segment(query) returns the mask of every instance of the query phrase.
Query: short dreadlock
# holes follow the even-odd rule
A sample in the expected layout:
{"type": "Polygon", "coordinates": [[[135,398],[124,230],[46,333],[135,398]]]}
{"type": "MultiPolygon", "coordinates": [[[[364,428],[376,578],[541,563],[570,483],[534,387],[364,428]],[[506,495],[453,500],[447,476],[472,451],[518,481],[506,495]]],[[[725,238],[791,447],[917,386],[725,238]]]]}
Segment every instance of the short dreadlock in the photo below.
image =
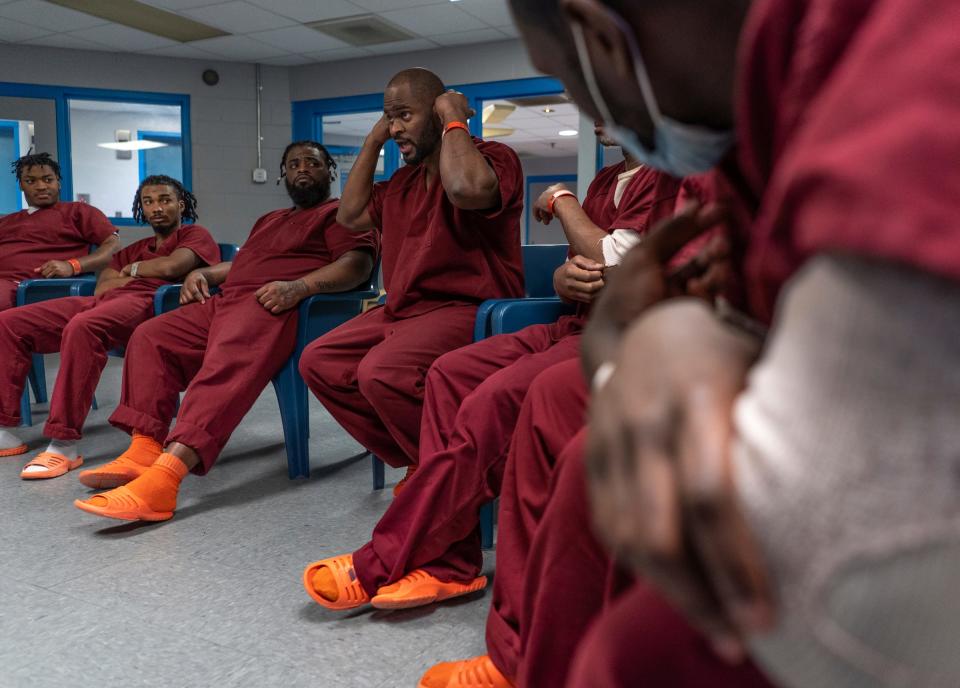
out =
{"type": "Polygon", "coordinates": [[[137,223],[144,224],[145,220],[141,200],[141,193],[144,186],[167,185],[174,189],[179,200],[183,202],[184,206],[181,216],[184,221],[194,221],[198,219],[197,208],[198,203],[194,195],[184,187],[180,181],[166,175],[152,175],[145,178],[140,184],[136,191],[132,208],[133,218],[137,223]]]}
{"type": "Polygon", "coordinates": [[[315,141],[309,140],[301,140],[290,143],[285,149],[282,155],[280,168],[281,172],[281,178],[285,176],[285,163],[288,153],[294,148],[300,146],[317,148],[323,157],[332,178],[338,165],[324,145],[315,141]]]}
{"type": "Polygon", "coordinates": [[[58,180],[62,178],[59,164],[51,157],[49,153],[43,152],[44,153],[29,154],[19,158],[11,163],[11,169],[19,182],[25,170],[35,166],[48,166],[53,170],[58,180]]]}

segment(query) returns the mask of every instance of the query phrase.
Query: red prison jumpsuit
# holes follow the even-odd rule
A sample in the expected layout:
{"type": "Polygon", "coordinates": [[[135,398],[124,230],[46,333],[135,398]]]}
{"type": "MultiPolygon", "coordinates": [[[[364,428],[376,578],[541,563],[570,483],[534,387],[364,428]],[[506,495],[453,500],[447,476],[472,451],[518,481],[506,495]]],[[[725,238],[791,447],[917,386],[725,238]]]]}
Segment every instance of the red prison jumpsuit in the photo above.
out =
{"type": "Polygon", "coordinates": [[[369,311],[316,340],[302,353],[299,370],[310,388],[335,419],[358,442],[394,468],[417,463],[426,371],[437,357],[472,342],[477,305],[486,299],[524,296],[519,218],[522,210],[523,172],[516,153],[504,144],[473,139],[476,146],[497,175],[501,202],[490,212],[457,209],[446,196],[439,176],[427,190],[424,165],[401,167],[389,181],[374,185],[368,211],[382,238],[384,285],[388,295],[387,305],[369,311]]]}
{"type": "MultiPolygon", "coordinates": [[[[602,610],[605,604],[633,581],[618,568],[588,527],[591,519],[583,476],[583,450],[587,393],[578,359],[555,365],[537,376],[530,386],[515,430],[506,463],[500,500],[497,552],[497,567],[492,604],[487,623],[487,647],[492,660],[505,675],[515,677],[521,686],[563,686],[574,651],[589,624],[602,610]]],[[[725,200],[738,218],[746,217],[748,210],[737,198],[727,177],[712,173],[685,180],[675,202],[678,210],[691,201],[725,200]]],[[[693,257],[704,241],[700,238],[683,248],[671,264],[676,267],[693,257]]]]}
{"type": "MultiPolygon", "coordinates": [[[[553,324],[529,326],[520,332],[493,337],[442,355],[428,371],[420,441],[420,466],[376,526],[371,542],[353,554],[354,569],[368,594],[420,567],[440,579],[468,581],[479,575],[482,563],[477,510],[499,494],[506,454],[521,405],[532,380],[543,370],[563,360],[576,359],[587,308],[577,315],[563,317],[553,324]]],[[[672,214],[680,181],[643,166],[624,178],[625,167],[622,163],[601,169],[584,199],[584,210],[594,223],[608,232],[643,234],[662,217],[672,214]]]]}
{"type": "MultiPolygon", "coordinates": [[[[0,426],[16,426],[20,419],[20,400],[31,363],[31,354],[61,352],[61,363],[51,399],[49,416],[44,429],[45,436],[62,440],[78,440],[109,351],[116,347],[125,345],[136,327],[153,315],[153,296],[156,289],[169,282],[159,278],[137,279],[97,296],[69,297],[50,300],[0,312],[0,359],[5,362],[0,374],[0,426]]],[[[169,236],[157,250],[155,237],[141,239],[112,256],[111,267],[118,271],[130,263],[168,256],[177,249],[190,249],[204,265],[218,263],[219,249],[208,231],[200,225],[183,225],[169,236]]]]}
{"type": "Polygon", "coordinates": [[[202,303],[192,303],[145,323],[131,338],[126,351],[121,401],[109,422],[130,433],[135,430],[164,443],[180,442],[196,451],[201,460],[193,472],[203,475],[210,470],[232,433],[267,384],[294,351],[298,308],[278,314],[269,313],[254,296],[259,287],[274,281],[292,281],[329,264],[353,249],[376,253],[376,238],[370,233],[352,233],[334,222],[339,202],[332,200],[303,211],[288,209],[274,211],[259,218],[233,263],[221,292],[202,303]],[[178,414],[175,406],[182,390],[187,390],[178,414]],[[174,414],[178,417],[175,429],[167,434],[174,414]]]}
{"type": "Polygon", "coordinates": [[[34,270],[50,260],[66,260],[88,255],[90,244],[101,244],[117,231],[102,212],[90,205],[76,202],[58,202],[50,208],[38,209],[32,213],[27,209],[0,217],[0,311],[16,306],[16,290],[20,281],[40,277],[34,270]]]}
{"type": "MultiPolygon", "coordinates": [[[[954,1],[939,0],[921,3],[905,0],[788,0],[754,3],[741,37],[737,115],[740,162],[761,207],[748,232],[745,277],[754,315],[768,321],[773,315],[779,290],[811,256],[830,252],[855,254],[908,265],[954,280],[960,280],[960,237],[956,189],[960,188],[960,81],[957,70],[943,67],[960,63],[960,10],[954,1]]],[[[701,642],[680,626],[686,623],[646,589],[637,588],[598,622],[577,659],[574,686],[626,686],[638,685],[637,666],[650,667],[654,658],[676,670],[661,685],[695,685],[681,663],[699,661],[701,642]]],[[[743,685],[752,685],[745,672],[743,685]]]]}

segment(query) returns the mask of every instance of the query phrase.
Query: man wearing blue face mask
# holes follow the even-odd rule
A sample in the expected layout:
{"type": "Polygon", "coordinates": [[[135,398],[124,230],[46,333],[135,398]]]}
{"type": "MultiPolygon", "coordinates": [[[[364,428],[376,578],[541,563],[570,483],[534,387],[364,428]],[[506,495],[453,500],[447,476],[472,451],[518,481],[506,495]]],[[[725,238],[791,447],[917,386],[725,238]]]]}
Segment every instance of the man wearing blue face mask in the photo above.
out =
{"type": "MultiPolygon", "coordinates": [[[[956,313],[960,305],[960,227],[955,220],[960,148],[956,71],[942,67],[960,62],[960,9],[954,2],[902,0],[512,0],[514,12],[536,67],[561,78],[582,108],[633,134],[624,136],[640,159],[676,172],[719,161],[725,131],[736,129],[739,170],[757,209],[742,237],[745,255],[740,262],[754,318],[774,324],[765,343],[729,327],[706,308],[681,299],[653,306],[666,295],[663,234],[651,236],[608,282],[629,281],[637,295],[632,312],[596,310],[591,329],[616,336],[583,340],[585,364],[594,381],[587,460],[596,526],[604,541],[646,581],[607,614],[583,645],[567,686],[746,685],[756,676],[717,678],[719,657],[735,668],[748,653],[782,686],[953,685],[960,668],[955,646],[960,616],[950,605],[960,554],[956,407],[960,398],[956,313]]],[[[691,236],[717,216],[701,208],[684,219],[691,236]]]]}

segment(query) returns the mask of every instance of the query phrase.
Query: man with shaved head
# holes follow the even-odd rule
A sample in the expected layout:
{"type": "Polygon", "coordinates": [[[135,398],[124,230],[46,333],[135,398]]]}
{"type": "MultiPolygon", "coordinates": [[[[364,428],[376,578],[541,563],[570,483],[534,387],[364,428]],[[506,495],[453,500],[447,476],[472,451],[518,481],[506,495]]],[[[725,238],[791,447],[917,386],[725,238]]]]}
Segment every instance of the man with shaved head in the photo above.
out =
{"type": "Polygon", "coordinates": [[[388,295],[385,305],[369,311],[317,340],[305,350],[299,367],[310,388],[338,422],[365,447],[392,466],[415,468],[419,453],[420,424],[426,372],[438,356],[472,342],[476,308],[485,299],[519,297],[524,293],[519,219],[522,210],[523,176],[519,158],[508,146],[471,137],[467,123],[473,113],[462,94],[446,90],[437,75],[424,69],[405,69],[390,79],[384,94],[384,113],[364,142],[342,194],[338,222],[358,232],[376,228],[382,237],[383,282],[388,295]],[[374,184],[374,173],[383,146],[392,138],[406,163],[388,181],[374,184]]]}

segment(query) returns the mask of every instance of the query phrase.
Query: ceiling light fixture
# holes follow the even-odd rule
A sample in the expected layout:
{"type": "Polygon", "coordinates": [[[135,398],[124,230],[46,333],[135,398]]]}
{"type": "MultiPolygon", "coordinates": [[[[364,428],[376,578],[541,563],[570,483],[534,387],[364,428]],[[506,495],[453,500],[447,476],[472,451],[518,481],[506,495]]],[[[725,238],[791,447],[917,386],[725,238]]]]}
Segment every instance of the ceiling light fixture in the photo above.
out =
{"type": "Polygon", "coordinates": [[[545,114],[549,114],[554,112],[555,110],[552,108],[548,107],[544,107],[542,111],[545,114]]]}
{"type": "Polygon", "coordinates": [[[198,40],[229,35],[227,32],[201,23],[184,16],[134,0],[48,0],[48,2],[132,28],[183,43],[198,40]]]}
{"type": "Polygon", "coordinates": [[[576,136],[578,133],[578,131],[574,129],[566,129],[564,130],[560,130],[558,133],[559,136],[566,137],[576,136]]]}
{"type": "Polygon", "coordinates": [[[109,142],[95,144],[99,147],[112,150],[125,151],[134,151],[152,149],[169,146],[163,142],[147,140],[130,140],[132,141],[109,142]]]}

